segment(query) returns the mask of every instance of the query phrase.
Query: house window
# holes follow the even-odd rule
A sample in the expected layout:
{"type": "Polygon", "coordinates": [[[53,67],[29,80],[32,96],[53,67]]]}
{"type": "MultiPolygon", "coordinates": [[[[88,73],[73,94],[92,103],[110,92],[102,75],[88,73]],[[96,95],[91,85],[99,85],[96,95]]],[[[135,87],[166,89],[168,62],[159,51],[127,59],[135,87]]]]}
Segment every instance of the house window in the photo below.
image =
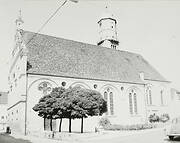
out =
{"type": "Polygon", "coordinates": [[[4,116],[1,116],[1,119],[4,119],[4,116]]]}
{"type": "Polygon", "coordinates": [[[114,115],[114,106],[113,95],[114,97],[112,90],[110,88],[106,88],[108,89],[104,92],[104,98],[107,103],[107,110],[106,115],[114,115]]]}
{"type": "Polygon", "coordinates": [[[132,115],[134,115],[138,114],[137,101],[137,95],[135,91],[133,90],[132,89],[129,93],[129,108],[131,116],[132,115]]]}
{"type": "Polygon", "coordinates": [[[15,78],[15,73],[13,73],[13,78],[15,78]]]}
{"type": "Polygon", "coordinates": [[[147,103],[148,105],[152,105],[152,94],[151,87],[147,87],[146,96],[147,94],[147,103]]]}

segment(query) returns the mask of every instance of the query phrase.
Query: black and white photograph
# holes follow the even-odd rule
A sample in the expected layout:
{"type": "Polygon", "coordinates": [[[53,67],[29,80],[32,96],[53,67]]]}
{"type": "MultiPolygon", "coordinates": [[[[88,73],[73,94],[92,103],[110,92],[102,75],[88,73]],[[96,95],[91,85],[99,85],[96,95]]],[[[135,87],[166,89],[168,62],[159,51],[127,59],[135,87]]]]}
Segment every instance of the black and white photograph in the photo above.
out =
{"type": "Polygon", "coordinates": [[[0,143],[118,143],[176,143],[180,142],[180,0],[12,0],[0,0],[0,118],[0,143]]]}

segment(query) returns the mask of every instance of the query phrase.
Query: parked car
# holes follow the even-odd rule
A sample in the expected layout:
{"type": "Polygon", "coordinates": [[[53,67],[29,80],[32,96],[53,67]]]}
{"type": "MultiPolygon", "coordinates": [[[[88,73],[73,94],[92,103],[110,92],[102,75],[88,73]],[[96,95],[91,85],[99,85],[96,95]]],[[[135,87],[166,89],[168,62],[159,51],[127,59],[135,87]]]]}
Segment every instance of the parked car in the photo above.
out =
{"type": "Polygon", "coordinates": [[[180,117],[179,117],[172,119],[172,120],[169,126],[165,128],[165,132],[167,136],[168,136],[170,140],[173,140],[175,136],[176,137],[180,136],[180,117]]]}

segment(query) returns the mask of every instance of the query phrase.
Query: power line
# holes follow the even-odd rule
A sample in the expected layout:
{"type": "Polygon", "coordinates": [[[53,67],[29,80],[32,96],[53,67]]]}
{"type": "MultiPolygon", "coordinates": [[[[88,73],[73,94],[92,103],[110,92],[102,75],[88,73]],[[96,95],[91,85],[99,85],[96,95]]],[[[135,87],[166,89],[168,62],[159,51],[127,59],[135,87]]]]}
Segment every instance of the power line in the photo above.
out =
{"type": "Polygon", "coordinates": [[[39,32],[44,28],[55,15],[67,2],[67,0],[65,0],[54,12],[45,22],[39,29],[32,37],[27,43],[26,46],[32,41],[34,37],[36,37],[39,32]]]}

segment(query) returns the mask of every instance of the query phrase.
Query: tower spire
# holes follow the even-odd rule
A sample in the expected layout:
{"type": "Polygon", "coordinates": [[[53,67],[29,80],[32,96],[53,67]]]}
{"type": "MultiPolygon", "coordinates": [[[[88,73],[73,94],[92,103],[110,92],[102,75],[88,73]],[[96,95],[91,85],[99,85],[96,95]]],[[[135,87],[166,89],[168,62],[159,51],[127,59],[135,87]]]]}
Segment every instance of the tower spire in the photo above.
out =
{"type": "Polygon", "coordinates": [[[22,25],[24,22],[22,19],[22,13],[20,8],[18,17],[15,21],[16,25],[16,29],[18,30],[22,29],[22,25]]]}

